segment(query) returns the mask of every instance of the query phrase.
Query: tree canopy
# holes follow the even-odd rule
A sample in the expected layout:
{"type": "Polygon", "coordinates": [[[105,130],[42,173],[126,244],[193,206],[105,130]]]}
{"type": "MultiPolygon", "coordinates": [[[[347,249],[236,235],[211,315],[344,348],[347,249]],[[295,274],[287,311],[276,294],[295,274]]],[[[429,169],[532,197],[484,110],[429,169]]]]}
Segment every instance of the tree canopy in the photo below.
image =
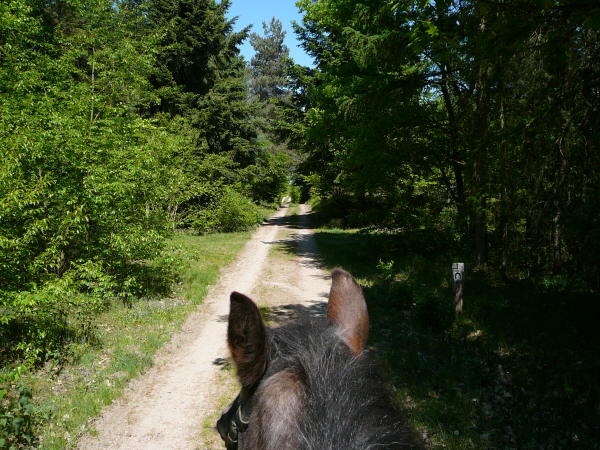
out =
{"type": "Polygon", "coordinates": [[[523,277],[547,275],[564,276],[598,287],[600,272],[593,256],[598,252],[598,201],[600,197],[597,123],[599,119],[598,7],[586,1],[566,2],[511,1],[498,3],[473,1],[383,1],[309,0],[298,2],[305,19],[296,29],[306,51],[314,57],[317,65],[314,74],[300,81],[307,95],[303,146],[308,156],[303,169],[324,198],[332,199],[352,223],[390,227],[434,226],[454,230],[472,245],[475,261],[481,269],[490,265],[499,268],[504,276],[523,277]]]}
{"type": "MultiPolygon", "coordinates": [[[[32,327],[45,307],[47,311],[82,293],[102,298],[113,296],[126,298],[145,289],[141,278],[144,262],[159,256],[165,239],[178,226],[199,232],[241,230],[263,220],[255,202],[274,202],[285,188],[287,168],[259,142],[246,76],[246,65],[238,49],[249,29],[233,32],[233,21],[225,17],[230,2],[209,0],[147,1],[70,0],[51,2],[40,0],[11,0],[0,5],[0,241],[0,336],[8,341],[12,331],[32,327]]],[[[22,346],[32,361],[44,360],[44,346],[22,346]]]]}

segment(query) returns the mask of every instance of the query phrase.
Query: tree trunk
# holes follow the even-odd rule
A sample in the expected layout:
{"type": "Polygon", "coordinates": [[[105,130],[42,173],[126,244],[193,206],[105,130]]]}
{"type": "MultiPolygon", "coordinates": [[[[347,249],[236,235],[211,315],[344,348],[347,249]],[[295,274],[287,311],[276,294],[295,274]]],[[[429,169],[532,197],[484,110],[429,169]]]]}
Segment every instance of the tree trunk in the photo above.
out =
{"type": "MultiPolygon", "coordinates": [[[[471,194],[474,203],[471,207],[475,244],[475,256],[477,268],[485,271],[487,262],[487,222],[486,218],[487,210],[486,190],[487,176],[487,146],[486,137],[488,133],[490,104],[489,103],[488,80],[489,62],[479,61],[476,70],[476,79],[474,89],[475,102],[473,112],[471,139],[473,153],[472,160],[471,194]]],[[[483,34],[486,29],[486,20],[484,15],[480,21],[480,30],[483,34]]]]}
{"type": "Polygon", "coordinates": [[[457,121],[454,106],[448,88],[448,64],[442,64],[441,75],[441,81],[440,85],[446,110],[448,115],[448,121],[450,136],[450,143],[451,147],[449,157],[455,180],[455,185],[454,196],[458,214],[459,228],[462,232],[466,231],[465,190],[464,186],[463,169],[464,163],[460,157],[458,147],[459,143],[458,134],[458,130],[459,126],[457,121]]]}

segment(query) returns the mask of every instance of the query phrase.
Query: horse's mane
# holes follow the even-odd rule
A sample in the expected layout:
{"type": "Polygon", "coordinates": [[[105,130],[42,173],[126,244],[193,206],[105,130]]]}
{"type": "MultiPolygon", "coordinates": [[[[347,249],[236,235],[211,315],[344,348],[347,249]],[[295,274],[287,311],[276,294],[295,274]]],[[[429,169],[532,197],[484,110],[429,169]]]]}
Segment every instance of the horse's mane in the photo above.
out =
{"type": "Polygon", "coordinates": [[[305,407],[298,429],[301,448],[315,450],[406,448],[420,447],[390,399],[390,392],[379,375],[379,369],[365,351],[359,356],[353,356],[337,334],[334,327],[302,321],[272,329],[268,333],[269,362],[266,377],[285,369],[292,368],[302,379],[306,388],[305,407]]]}

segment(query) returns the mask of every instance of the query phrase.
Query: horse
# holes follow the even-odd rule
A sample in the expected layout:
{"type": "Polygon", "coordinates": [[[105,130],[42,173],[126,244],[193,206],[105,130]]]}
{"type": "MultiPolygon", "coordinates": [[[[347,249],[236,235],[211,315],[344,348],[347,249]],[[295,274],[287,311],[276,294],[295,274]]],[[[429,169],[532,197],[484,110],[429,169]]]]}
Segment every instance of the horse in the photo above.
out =
{"type": "Polygon", "coordinates": [[[362,289],[348,272],[339,268],[332,271],[332,283],[327,306],[327,320],[299,320],[277,328],[268,329],[264,324],[256,304],[249,297],[234,291],[230,297],[230,312],[228,320],[227,341],[241,387],[240,393],[224,411],[217,423],[217,429],[227,449],[254,450],[330,450],[422,448],[393,403],[390,393],[378,372],[377,364],[370,359],[365,348],[369,330],[368,312],[362,289]]]}

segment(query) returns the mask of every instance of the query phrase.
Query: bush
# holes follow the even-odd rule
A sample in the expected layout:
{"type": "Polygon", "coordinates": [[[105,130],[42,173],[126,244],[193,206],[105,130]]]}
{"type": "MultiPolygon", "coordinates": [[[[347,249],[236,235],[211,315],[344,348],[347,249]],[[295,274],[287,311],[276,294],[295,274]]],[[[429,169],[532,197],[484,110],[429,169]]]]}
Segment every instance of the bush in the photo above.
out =
{"type": "Polygon", "coordinates": [[[0,354],[3,358],[20,359],[31,366],[40,364],[48,359],[65,357],[68,352],[68,344],[76,340],[88,342],[94,335],[95,318],[99,312],[105,308],[108,295],[114,295],[114,280],[101,272],[101,266],[89,261],[81,264],[74,264],[74,268],[68,272],[61,278],[53,280],[40,287],[33,286],[30,290],[18,292],[0,292],[0,354]]]}
{"type": "Polygon", "coordinates": [[[72,292],[62,292],[58,294],[51,288],[46,287],[35,291],[24,291],[3,302],[1,319],[3,324],[1,334],[3,356],[22,359],[29,365],[36,365],[52,358],[60,358],[66,356],[66,346],[73,341],[90,341],[94,335],[95,318],[100,310],[104,308],[104,302],[101,298],[72,292]]]}
{"type": "Polygon", "coordinates": [[[296,204],[301,202],[301,190],[300,186],[292,185],[290,185],[288,190],[288,194],[291,199],[291,202],[296,204]]]}
{"type": "Polygon", "coordinates": [[[5,449],[14,449],[33,446],[34,440],[32,413],[33,408],[32,401],[32,394],[30,389],[20,384],[20,378],[23,368],[20,367],[5,373],[0,373],[0,448],[5,449]]]}
{"type": "Polygon", "coordinates": [[[212,206],[198,212],[192,222],[193,227],[199,231],[204,233],[211,232],[231,232],[247,230],[260,223],[264,220],[264,216],[259,207],[246,197],[232,189],[227,188],[222,195],[212,206]]]}
{"type": "Polygon", "coordinates": [[[320,186],[321,182],[321,177],[317,174],[312,174],[303,177],[303,188],[302,197],[307,197],[306,200],[311,202],[318,202],[321,198],[321,190],[320,186]]]}
{"type": "Polygon", "coordinates": [[[288,167],[291,162],[289,156],[283,153],[276,153],[262,152],[257,158],[257,163],[247,167],[241,171],[241,175],[242,179],[246,180],[245,185],[249,190],[248,194],[256,201],[261,201],[269,203],[274,201],[278,201],[281,195],[286,192],[289,175],[288,167]]]}

